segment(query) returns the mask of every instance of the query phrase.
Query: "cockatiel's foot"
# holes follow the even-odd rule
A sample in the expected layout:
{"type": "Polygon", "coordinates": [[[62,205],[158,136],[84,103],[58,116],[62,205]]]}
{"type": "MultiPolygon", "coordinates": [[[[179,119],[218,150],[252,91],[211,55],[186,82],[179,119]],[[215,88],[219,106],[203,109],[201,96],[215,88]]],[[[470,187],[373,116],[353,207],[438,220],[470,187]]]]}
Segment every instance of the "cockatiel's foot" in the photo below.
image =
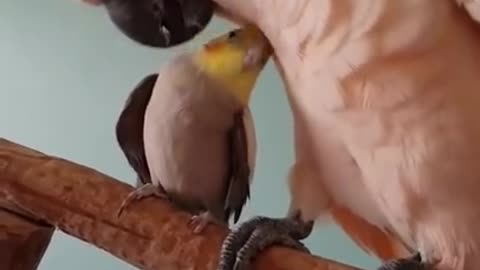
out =
{"type": "Polygon", "coordinates": [[[157,186],[151,183],[148,183],[132,191],[122,203],[118,211],[117,212],[117,217],[120,217],[124,210],[135,201],[137,201],[147,197],[153,196],[157,197],[161,199],[166,199],[168,200],[169,198],[166,193],[165,193],[157,186]]]}
{"type": "Polygon", "coordinates": [[[192,216],[190,220],[189,224],[194,226],[193,232],[196,234],[202,233],[208,224],[212,224],[223,225],[224,223],[220,221],[216,218],[208,211],[206,211],[199,214],[192,216]]]}
{"type": "Polygon", "coordinates": [[[426,263],[422,262],[422,259],[420,253],[418,253],[411,257],[393,260],[387,262],[382,265],[378,270],[428,270],[430,269],[426,263]]]}
{"type": "Polygon", "coordinates": [[[313,228],[313,222],[303,222],[297,214],[295,217],[276,219],[264,217],[256,217],[244,223],[237,228],[231,231],[224,241],[222,246],[219,264],[217,270],[246,270],[250,269],[255,257],[271,245],[280,245],[292,248],[306,253],[310,253],[309,249],[304,244],[299,241],[309,236],[313,228]]]}

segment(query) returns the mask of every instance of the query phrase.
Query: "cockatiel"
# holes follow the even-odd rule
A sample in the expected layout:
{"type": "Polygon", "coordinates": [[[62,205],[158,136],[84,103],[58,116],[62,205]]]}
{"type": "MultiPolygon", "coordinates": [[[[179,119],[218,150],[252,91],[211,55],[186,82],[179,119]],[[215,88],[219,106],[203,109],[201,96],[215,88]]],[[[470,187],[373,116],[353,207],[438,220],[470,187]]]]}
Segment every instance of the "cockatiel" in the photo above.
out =
{"type": "Polygon", "coordinates": [[[255,27],[247,26],[223,35],[209,42],[196,52],[178,55],[157,74],[148,75],[132,92],[117,122],[116,131],[118,141],[130,164],[138,174],[138,178],[143,184],[129,195],[121,207],[119,212],[135,200],[152,195],[168,199],[193,213],[194,232],[200,233],[208,223],[224,224],[233,216],[236,223],[249,195],[249,187],[254,171],[256,156],[256,145],[254,125],[248,105],[255,82],[272,52],[270,46],[264,36],[255,27]]]}
{"type": "Polygon", "coordinates": [[[280,240],[290,246],[302,249],[297,240],[307,236],[313,220],[329,214],[357,244],[386,262],[381,269],[425,269],[429,267],[439,270],[475,270],[480,268],[480,236],[475,232],[480,223],[479,195],[480,183],[480,122],[478,118],[480,112],[480,5],[478,0],[409,0],[403,1],[375,0],[214,0],[217,9],[234,16],[235,20],[257,24],[273,46],[277,66],[285,83],[294,120],[295,148],[295,162],[290,175],[291,204],[289,218],[275,220],[264,217],[247,222],[226,238],[225,255],[220,261],[220,269],[246,269],[257,247],[280,240]]]}

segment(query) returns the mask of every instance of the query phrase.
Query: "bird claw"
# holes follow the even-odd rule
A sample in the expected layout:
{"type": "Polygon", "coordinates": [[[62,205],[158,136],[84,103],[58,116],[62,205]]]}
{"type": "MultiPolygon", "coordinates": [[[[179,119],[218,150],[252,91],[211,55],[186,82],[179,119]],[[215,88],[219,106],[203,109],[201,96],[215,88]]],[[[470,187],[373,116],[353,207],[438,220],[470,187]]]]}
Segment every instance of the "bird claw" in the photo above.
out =
{"type": "Polygon", "coordinates": [[[378,270],[426,270],[430,268],[423,262],[419,253],[418,253],[413,256],[408,258],[403,258],[389,261],[383,264],[378,270]]]}
{"type": "Polygon", "coordinates": [[[196,234],[203,232],[207,225],[212,223],[217,224],[219,223],[216,218],[211,215],[210,212],[206,211],[208,212],[203,212],[199,214],[195,215],[193,215],[190,219],[190,220],[189,224],[194,226],[193,232],[196,234]]]}
{"type": "Polygon", "coordinates": [[[168,199],[168,196],[164,193],[156,186],[150,183],[149,183],[140,187],[129,193],[127,197],[123,201],[117,212],[117,217],[119,218],[126,208],[131,205],[134,201],[137,201],[142,199],[146,197],[153,196],[157,197],[161,199],[168,199]]]}
{"type": "Polygon", "coordinates": [[[313,227],[313,222],[303,223],[299,219],[291,218],[275,219],[264,217],[256,217],[244,223],[239,227],[231,232],[226,238],[223,243],[218,270],[246,270],[251,269],[251,266],[256,256],[271,245],[280,245],[288,247],[310,254],[309,249],[300,241],[309,235],[313,227]]]}

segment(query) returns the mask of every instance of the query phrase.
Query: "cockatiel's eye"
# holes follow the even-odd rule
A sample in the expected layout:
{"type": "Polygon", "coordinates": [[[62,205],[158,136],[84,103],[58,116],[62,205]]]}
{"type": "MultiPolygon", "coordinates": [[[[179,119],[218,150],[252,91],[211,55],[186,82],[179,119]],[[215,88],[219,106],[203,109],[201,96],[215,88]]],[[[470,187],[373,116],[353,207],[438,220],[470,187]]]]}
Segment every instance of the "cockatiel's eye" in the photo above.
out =
{"type": "Polygon", "coordinates": [[[231,31],[230,33],[229,31],[228,38],[231,39],[233,38],[236,37],[237,34],[236,31],[231,31]]]}

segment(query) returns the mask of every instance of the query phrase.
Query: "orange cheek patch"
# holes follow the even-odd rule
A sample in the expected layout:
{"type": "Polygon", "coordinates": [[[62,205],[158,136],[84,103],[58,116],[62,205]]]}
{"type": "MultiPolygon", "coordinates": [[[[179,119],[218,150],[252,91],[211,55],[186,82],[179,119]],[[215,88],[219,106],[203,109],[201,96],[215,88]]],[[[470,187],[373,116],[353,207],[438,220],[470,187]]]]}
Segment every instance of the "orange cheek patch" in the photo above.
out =
{"type": "Polygon", "coordinates": [[[217,52],[224,46],[220,43],[209,43],[205,45],[205,50],[208,52],[217,52]]]}

